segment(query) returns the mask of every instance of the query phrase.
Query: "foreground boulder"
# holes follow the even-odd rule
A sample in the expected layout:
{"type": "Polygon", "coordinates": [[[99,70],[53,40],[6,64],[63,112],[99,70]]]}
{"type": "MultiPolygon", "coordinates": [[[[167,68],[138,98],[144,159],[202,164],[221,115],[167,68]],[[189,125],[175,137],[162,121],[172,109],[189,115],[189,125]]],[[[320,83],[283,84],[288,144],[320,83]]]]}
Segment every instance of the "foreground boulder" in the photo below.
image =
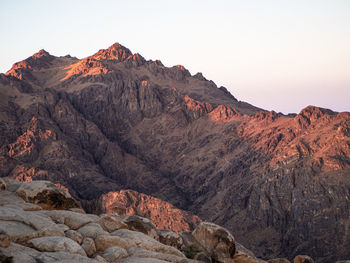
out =
{"type": "Polygon", "coordinates": [[[171,254],[180,257],[185,258],[184,254],[180,252],[180,251],[173,247],[165,245],[152,238],[148,236],[143,233],[129,230],[125,229],[120,229],[110,234],[113,236],[119,237],[124,240],[128,243],[127,247],[123,247],[126,248],[137,247],[152,251],[159,252],[167,254],[171,254]]]}
{"type": "Polygon", "coordinates": [[[113,262],[119,259],[120,259],[128,257],[128,252],[123,248],[116,246],[112,246],[114,247],[110,247],[103,252],[102,256],[105,260],[109,262],[113,262]]]}
{"type": "Polygon", "coordinates": [[[170,230],[162,229],[164,230],[157,230],[158,237],[160,242],[166,245],[172,246],[180,250],[181,249],[183,248],[183,238],[178,234],[170,230]]]}
{"type": "Polygon", "coordinates": [[[53,209],[60,209],[81,208],[78,202],[74,199],[71,196],[68,192],[59,188],[52,183],[48,181],[33,181],[22,184],[17,190],[16,193],[26,201],[32,203],[40,205],[42,208],[50,210],[53,209]]]}
{"type": "Polygon", "coordinates": [[[158,237],[158,235],[155,227],[153,223],[149,219],[135,215],[126,215],[125,217],[124,215],[123,221],[128,227],[128,229],[141,232],[153,238],[157,239],[158,237]]]}
{"type": "Polygon", "coordinates": [[[288,259],[284,258],[274,258],[276,259],[272,259],[268,260],[268,263],[291,263],[288,259]]]}
{"type": "Polygon", "coordinates": [[[66,252],[74,254],[79,254],[83,256],[87,256],[85,252],[80,245],[71,239],[64,237],[58,236],[55,236],[51,237],[45,237],[37,238],[30,240],[27,242],[28,246],[36,249],[43,252],[66,252]]]}
{"type": "Polygon", "coordinates": [[[235,242],[234,238],[228,230],[215,224],[207,222],[202,222],[192,233],[194,238],[205,250],[212,259],[218,262],[225,262],[229,259],[231,259],[234,257],[236,249],[235,246],[235,242]]]}
{"type": "Polygon", "coordinates": [[[313,259],[310,257],[306,255],[297,255],[294,259],[294,263],[314,263],[313,259]]]}

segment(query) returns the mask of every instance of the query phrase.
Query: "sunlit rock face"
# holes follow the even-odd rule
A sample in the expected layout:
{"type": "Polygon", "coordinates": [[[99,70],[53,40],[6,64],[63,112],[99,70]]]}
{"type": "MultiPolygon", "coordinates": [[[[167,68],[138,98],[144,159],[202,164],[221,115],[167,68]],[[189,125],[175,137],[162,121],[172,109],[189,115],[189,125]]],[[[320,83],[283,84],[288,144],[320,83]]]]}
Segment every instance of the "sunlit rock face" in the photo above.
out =
{"type": "Polygon", "coordinates": [[[221,225],[235,233],[235,238],[261,257],[270,258],[286,257],[290,259],[298,255],[309,254],[319,262],[328,262],[349,257],[350,237],[348,226],[350,194],[350,115],[312,106],[307,107],[298,114],[288,116],[259,109],[245,102],[239,101],[223,87],[219,88],[201,74],[192,75],[184,66],[165,67],[159,60],[149,61],[119,44],[114,45],[82,60],[69,56],[55,57],[42,50],[33,56],[15,64],[9,72],[0,75],[0,176],[9,176],[23,182],[49,179],[76,197],[88,212],[103,213],[115,206],[102,205],[114,202],[113,192],[134,213],[152,217],[159,226],[172,224],[176,232],[179,225],[190,227],[195,217],[187,215],[185,211],[221,225]],[[172,214],[172,205],[180,209],[172,214]]]}
{"type": "Polygon", "coordinates": [[[168,229],[178,233],[185,231],[190,231],[202,221],[197,217],[188,212],[179,209],[168,203],[157,198],[130,190],[122,190],[118,192],[111,192],[102,195],[102,204],[105,209],[106,213],[117,213],[121,215],[137,215],[150,218],[158,229],[168,229]]]}

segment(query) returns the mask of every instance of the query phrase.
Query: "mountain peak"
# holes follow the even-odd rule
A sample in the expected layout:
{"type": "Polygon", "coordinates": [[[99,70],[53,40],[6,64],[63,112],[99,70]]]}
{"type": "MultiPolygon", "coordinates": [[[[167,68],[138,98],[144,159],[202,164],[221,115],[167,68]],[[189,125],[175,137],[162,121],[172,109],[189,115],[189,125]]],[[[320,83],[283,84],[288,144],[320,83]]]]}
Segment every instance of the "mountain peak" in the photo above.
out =
{"type": "Polygon", "coordinates": [[[108,48],[106,49],[102,49],[100,50],[95,54],[91,57],[100,60],[112,60],[123,61],[133,54],[132,53],[128,48],[127,48],[116,42],[108,48]]]}
{"type": "Polygon", "coordinates": [[[51,56],[48,52],[43,49],[42,49],[36,53],[33,55],[32,54],[32,58],[36,58],[35,59],[45,56],[51,56]]]}
{"type": "Polygon", "coordinates": [[[332,115],[336,114],[336,113],[329,109],[327,109],[315,106],[310,105],[301,110],[301,112],[297,115],[300,115],[309,119],[313,119],[315,120],[320,118],[325,115],[332,115]]]}

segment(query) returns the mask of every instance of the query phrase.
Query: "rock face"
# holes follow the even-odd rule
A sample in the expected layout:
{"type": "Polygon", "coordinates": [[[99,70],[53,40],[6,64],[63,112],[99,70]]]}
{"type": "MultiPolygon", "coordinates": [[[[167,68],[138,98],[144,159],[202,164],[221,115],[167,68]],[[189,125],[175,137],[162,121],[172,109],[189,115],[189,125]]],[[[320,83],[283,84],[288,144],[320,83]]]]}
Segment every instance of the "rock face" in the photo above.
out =
{"type": "Polygon", "coordinates": [[[199,224],[201,220],[197,217],[188,212],[180,210],[169,203],[148,195],[129,190],[122,190],[118,192],[111,192],[102,195],[102,205],[107,213],[117,213],[123,215],[137,215],[149,218],[154,223],[157,228],[164,229],[169,229],[176,232],[187,231],[193,230],[195,226],[199,224]]]}
{"type": "MultiPolygon", "coordinates": [[[[350,258],[350,233],[348,227],[350,196],[350,116],[348,112],[338,113],[312,106],[307,107],[298,114],[285,116],[274,112],[268,112],[236,99],[224,88],[220,88],[200,75],[193,76],[182,66],[166,67],[159,61],[148,61],[119,44],[117,44],[81,60],[70,57],[55,57],[43,50],[23,61],[17,63],[5,74],[0,74],[0,177],[8,176],[22,182],[49,180],[70,192],[71,196],[79,201],[88,212],[106,213],[108,199],[101,197],[111,192],[118,193],[118,202],[132,206],[132,213],[151,218],[157,227],[166,227],[178,232],[191,229],[192,216],[187,217],[182,210],[163,217],[161,211],[172,209],[150,197],[157,198],[209,221],[217,223],[234,232],[237,240],[257,255],[266,258],[290,258],[307,253],[321,263],[350,258]],[[168,220],[172,217],[177,217],[176,223],[168,220]]],[[[16,227],[22,227],[29,236],[37,230],[16,221],[7,227],[15,231],[16,227]]],[[[5,189],[15,189],[18,185],[11,183],[5,189]]],[[[111,197],[111,207],[118,207],[111,197]]],[[[104,232],[108,228],[101,225],[104,232]]]]}

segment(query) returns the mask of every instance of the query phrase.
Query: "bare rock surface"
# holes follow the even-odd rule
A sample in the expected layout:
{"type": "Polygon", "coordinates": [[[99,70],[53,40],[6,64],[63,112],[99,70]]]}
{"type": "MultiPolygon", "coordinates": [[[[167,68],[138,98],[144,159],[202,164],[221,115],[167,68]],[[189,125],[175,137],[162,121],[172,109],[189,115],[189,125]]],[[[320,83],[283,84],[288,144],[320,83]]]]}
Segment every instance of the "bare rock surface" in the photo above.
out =
{"type": "Polygon", "coordinates": [[[234,238],[230,232],[226,229],[215,224],[208,222],[202,222],[192,233],[193,236],[199,244],[203,247],[213,260],[220,262],[225,262],[226,259],[232,259],[236,251],[235,242],[234,238]]]}
{"type": "Polygon", "coordinates": [[[182,253],[178,250],[173,247],[169,246],[163,244],[143,233],[129,230],[125,229],[121,229],[111,233],[112,236],[116,236],[119,237],[128,242],[128,246],[127,248],[133,247],[137,247],[152,251],[164,253],[168,254],[172,254],[179,257],[185,258],[184,254],[182,253]]]}
{"type": "Polygon", "coordinates": [[[180,257],[172,254],[157,252],[144,249],[136,247],[126,250],[131,257],[148,258],[163,260],[170,262],[179,263],[180,263],[185,259],[182,257],[180,257]]]}
{"type": "Polygon", "coordinates": [[[66,237],[71,239],[78,243],[79,244],[81,244],[83,240],[83,236],[78,232],[74,230],[69,229],[71,230],[68,230],[64,232],[66,237]]]}
{"type": "Polygon", "coordinates": [[[160,229],[162,230],[157,230],[158,237],[159,241],[160,242],[166,245],[175,247],[176,248],[180,250],[183,246],[184,245],[183,238],[178,234],[170,230],[164,229],[160,229]]]}
{"type": "Polygon", "coordinates": [[[96,247],[98,251],[103,251],[110,247],[117,246],[121,247],[126,249],[133,246],[137,246],[135,242],[131,242],[131,243],[118,236],[102,235],[103,236],[98,236],[95,240],[96,247]]]}
{"type": "Polygon", "coordinates": [[[95,223],[89,223],[85,225],[77,230],[82,236],[87,237],[94,239],[95,239],[99,236],[108,235],[109,233],[102,228],[99,224],[95,223]]]}
{"type": "Polygon", "coordinates": [[[133,257],[129,257],[127,258],[121,262],[124,263],[168,263],[169,261],[162,260],[151,258],[147,258],[133,257]]]}
{"type": "Polygon", "coordinates": [[[272,259],[268,260],[268,263],[291,263],[288,259],[284,258],[275,258],[277,259],[272,259]]]}
{"type": "Polygon", "coordinates": [[[48,181],[33,181],[22,185],[17,189],[16,193],[26,201],[37,204],[44,207],[46,209],[67,209],[76,207],[80,207],[76,200],[72,198],[68,192],[61,189],[57,187],[52,183],[48,181]]]}
{"type": "Polygon", "coordinates": [[[53,236],[51,237],[44,237],[36,238],[32,239],[27,242],[28,246],[32,247],[40,251],[45,252],[66,252],[74,254],[79,254],[83,256],[87,256],[85,252],[80,245],[71,239],[65,237],[57,236],[53,236]]]}
{"type": "Polygon", "coordinates": [[[127,223],[124,222],[124,217],[122,217],[116,214],[110,214],[106,215],[102,215],[98,221],[96,222],[101,225],[101,226],[105,231],[112,232],[119,229],[126,229],[129,227],[127,223]]]}
{"type": "Polygon", "coordinates": [[[47,210],[49,211],[44,211],[43,213],[48,216],[54,221],[57,223],[65,224],[71,228],[71,229],[76,230],[89,223],[91,223],[96,221],[100,218],[98,216],[90,214],[83,214],[75,212],[63,210],[47,210]]]}
{"type": "Polygon", "coordinates": [[[90,257],[92,257],[96,252],[96,248],[95,243],[93,239],[88,237],[85,237],[82,242],[81,245],[81,246],[84,250],[85,251],[87,256],[90,257]]]}
{"type": "Polygon", "coordinates": [[[298,255],[294,258],[293,262],[296,263],[314,263],[314,260],[310,257],[306,255],[298,255]]]}
{"type": "Polygon", "coordinates": [[[110,247],[103,251],[102,256],[105,260],[109,262],[113,262],[119,259],[122,259],[128,257],[129,255],[128,253],[124,248],[116,246],[112,246],[114,247],[110,247]]]}
{"type": "Polygon", "coordinates": [[[135,231],[141,232],[153,238],[157,239],[158,235],[155,227],[151,220],[150,220],[146,218],[135,215],[127,215],[123,217],[123,223],[125,223],[128,227],[128,229],[135,231]]]}

